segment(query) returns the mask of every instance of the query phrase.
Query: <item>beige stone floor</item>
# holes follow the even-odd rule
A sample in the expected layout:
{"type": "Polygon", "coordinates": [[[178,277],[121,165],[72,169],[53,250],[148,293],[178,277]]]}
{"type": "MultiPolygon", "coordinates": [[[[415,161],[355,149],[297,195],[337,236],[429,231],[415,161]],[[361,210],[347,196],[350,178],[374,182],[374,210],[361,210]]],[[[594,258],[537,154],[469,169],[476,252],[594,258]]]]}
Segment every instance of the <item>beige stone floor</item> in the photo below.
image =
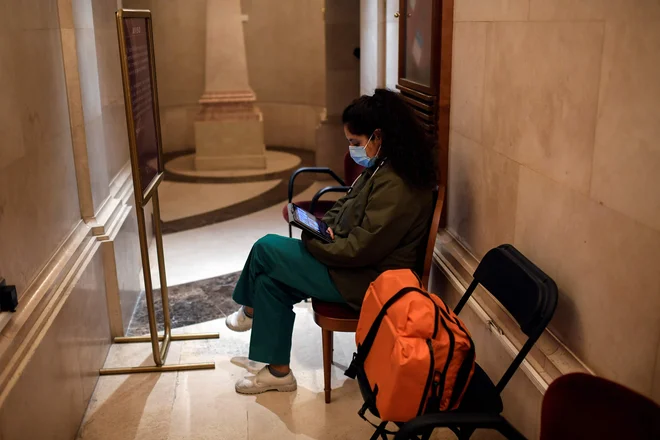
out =
{"type": "Polygon", "coordinates": [[[166,222],[202,214],[227,207],[258,196],[277,186],[281,180],[268,180],[260,182],[238,183],[225,184],[211,183],[204,184],[167,181],[162,182],[159,188],[159,196],[161,200],[161,219],[166,222]]]}
{"type": "MultiPolygon", "coordinates": [[[[356,412],[361,405],[361,397],[356,383],[344,377],[341,369],[333,366],[333,403],[324,404],[320,329],[314,324],[308,303],[295,307],[297,316],[293,339],[292,364],[299,386],[295,393],[268,393],[257,396],[238,396],[234,390],[234,382],[247,372],[229,362],[233,356],[247,356],[249,333],[233,333],[226,328],[222,319],[175,330],[179,332],[220,332],[220,339],[172,343],[167,364],[215,361],[216,370],[113,376],[100,377],[81,429],[79,439],[146,440],[226,440],[232,439],[266,440],[313,439],[320,440],[343,439],[369,439],[374,429],[359,418],[356,412]]],[[[147,365],[152,362],[148,344],[113,345],[105,366],[147,365]]],[[[335,339],[335,362],[346,366],[354,349],[353,334],[336,334],[335,339]]],[[[433,439],[450,439],[454,436],[447,431],[438,431],[433,439]]],[[[475,439],[499,438],[485,432],[475,439]]]]}
{"type": "MultiPolygon", "coordinates": [[[[168,285],[177,285],[199,280],[206,279],[241,270],[249,254],[252,244],[265,235],[271,233],[288,236],[288,228],[281,214],[282,208],[286,203],[286,195],[281,202],[264,209],[239,218],[199,228],[166,235],[163,238],[166,269],[168,285]]],[[[198,208],[199,200],[196,193],[191,193],[191,197],[179,197],[179,212],[187,209],[191,212],[198,208]]],[[[317,182],[298,196],[295,200],[310,200],[317,191],[332,183],[326,182],[317,182]]],[[[151,250],[152,273],[154,286],[159,286],[157,261],[155,243],[152,243],[151,250]]],[[[238,186],[233,188],[238,197],[248,198],[239,191],[250,187],[238,186]]],[[[294,237],[300,237],[300,231],[294,228],[294,237]]],[[[330,194],[327,199],[336,198],[338,194],[330,194]]]]}
{"type": "MultiPolygon", "coordinates": [[[[234,390],[234,382],[247,373],[229,362],[232,356],[247,355],[249,333],[241,334],[230,332],[221,320],[209,322],[177,330],[181,332],[221,331],[221,338],[217,340],[191,341],[173,343],[167,363],[215,362],[216,370],[171,373],[100,377],[99,381],[80,433],[80,439],[287,439],[291,438],[314,439],[369,438],[370,427],[359,419],[356,413],[360,403],[359,392],[354,382],[344,378],[339,369],[334,368],[334,403],[329,405],[324,404],[320,332],[313,322],[307,305],[296,306],[297,318],[292,355],[292,364],[300,386],[296,393],[270,393],[255,397],[238,396],[234,390]]],[[[151,362],[148,344],[133,345],[114,345],[105,366],[138,365],[151,362]]],[[[337,335],[336,361],[346,364],[353,349],[352,334],[337,335]]]]}
{"type": "MultiPolygon", "coordinates": [[[[369,439],[374,429],[357,416],[362,401],[356,382],[344,378],[342,369],[333,366],[333,403],[324,404],[321,333],[313,321],[309,304],[303,303],[295,307],[297,317],[293,337],[292,364],[299,386],[296,393],[269,393],[254,397],[240,396],[235,393],[233,384],[247,372],[229,362],[233,356],[247,356],[250,333],[233,333],[226,328],[222,319],[178,329],[174,332],[220,332],[220,339],[172,343],[167,364],[213,361],[216,366],[216,370],[100,377],[80,431],[79,440],[111,440],[213,440],[369,439]]],[[[206,227],[165,236],[166,264],[169,284],[173,285],[211,277],[241,269],[252,243],[266,233],[286,234],[287,228],[281,217],[281,204],[242,218],[206,227]]],[[[152,365],[149,344],[112,345],[105,367],[152,365]]],[[[335,363],[347,366],[355,348],[354,334],[335,334],[335,363]]],[[[300,197],[309,197],[326,184],[318,182],[300,197]]],[[[434,439],[454,439],[453,435],[447,431],[436,432],[434,439]]],[[[478,439],[502,438],[486,433],[472,437],[478,439]]]]}

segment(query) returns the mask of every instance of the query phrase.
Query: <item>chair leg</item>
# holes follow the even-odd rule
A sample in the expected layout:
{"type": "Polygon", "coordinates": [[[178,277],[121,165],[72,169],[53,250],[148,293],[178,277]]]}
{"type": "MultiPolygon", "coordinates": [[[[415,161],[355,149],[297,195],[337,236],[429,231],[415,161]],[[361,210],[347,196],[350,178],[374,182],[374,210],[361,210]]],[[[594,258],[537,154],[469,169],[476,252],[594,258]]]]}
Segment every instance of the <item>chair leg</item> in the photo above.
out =
{"type": "Polygon", "coordinates": [[[422,440],[430,440],[431,437],[433,433],[433,429],[430,429],[432,430],[426,432],[422,437],[422,440]]]}
{"type": "Polygon", "coordinates": [[[371,440],[378,440],[379,438],[383,440],[388,440],[387,436],[385,432],[388,422],[381,422],[374,433],[370,439],[371,440]]]}
{"type": "Polygon", "coordinates": [[[476,430],[472,429],[468,429],[464,428],[462,429],[461,429],[458,436],[459,440],[469,440],[474,432],[476,430]]]}
{"type": "Polygon", "coordinates": [[[333,351],[333,332],[328,330],[322,329],[323,360],[324,383],[325,399],[325,403],[328,404],[331,402],[331,377],[332,373],[333,351]]]}
{"type": "Polygon", "coordinates": [[[503,436],[509,440],[526,440],[526,437],[525,437],[511,425],[507,422],[502,423],[497,429],[503,436]]]}

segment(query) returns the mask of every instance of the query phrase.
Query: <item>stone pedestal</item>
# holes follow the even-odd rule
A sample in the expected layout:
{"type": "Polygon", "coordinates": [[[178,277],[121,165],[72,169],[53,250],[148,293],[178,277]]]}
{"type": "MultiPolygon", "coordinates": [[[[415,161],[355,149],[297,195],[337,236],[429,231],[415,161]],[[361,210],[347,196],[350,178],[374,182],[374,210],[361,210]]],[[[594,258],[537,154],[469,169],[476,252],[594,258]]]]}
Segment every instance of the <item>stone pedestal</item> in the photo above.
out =
{"type": "Polygon", "coordinates": [[[335,115],[322,120],[316,131],[316,142],[318,146],[316,154],[316,165],[327,167],[343,175],[345,153],[348,151],[348,142],[344,136],[343,125],[339,116],[335,115]]]}
{"type": "Polygon", "coordinates": [[[263,117],[255,103],[256,97],[249,85],[240,0],[207,0],[207,34],[205,92],[199,101],[201,110],[194,127],[196,152],[195,165],[198,170],[266,169],[266,154],[263,131],[263,117]]]}
{"type": "Polygon", "coordinates": [[[255,99],[254,93],[250,92],[216,93],[211,96],[205,95],[200,101],[202,108],[198,119],[195,123],[195,140],[196,148],[195,167],[199,170],[256,169],[266,169],[266,156],[265,152],[262,114],[254,104],[255,99]]]}

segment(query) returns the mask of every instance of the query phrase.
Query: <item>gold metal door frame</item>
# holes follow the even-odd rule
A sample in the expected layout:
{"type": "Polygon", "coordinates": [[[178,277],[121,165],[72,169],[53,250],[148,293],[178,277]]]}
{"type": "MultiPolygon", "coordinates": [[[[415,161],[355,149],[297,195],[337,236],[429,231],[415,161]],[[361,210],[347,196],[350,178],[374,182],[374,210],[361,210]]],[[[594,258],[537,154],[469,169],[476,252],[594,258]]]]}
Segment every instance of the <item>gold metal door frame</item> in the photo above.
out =
{"type": "Polygon", "coordinates": [[[141,260],[143,271],[149,326],[149,336],[115,337],[113,343],[142,343],[151,342],[154,366],[146,366],[111,368],[100,369],[100,375],[198,370],[215,368],[215,362],[169,365],[165,365],[170,343],[174,341],[181,341],[220,338],[218,333],[172,335],[171,322],[163,247],[158,188],[164,177],[156,75],[151,14],[149,10],[137,10],[119,9],[116,14],[127,124],[129,136],[129,143],[140,247],[141,260]],[[139,158],[131,98],[130,79],[128,70],[127,51],[123,23],[123,18],[144,18],[147,24],[152,85],[152,95],[158,154],[158,173],[143,193],[140,179],[139,158]],[[151,200],[153,204],[154,226],[164,322],[164,331],[162,335],[158,333],[156,320],[144,207],[151,200]]]}

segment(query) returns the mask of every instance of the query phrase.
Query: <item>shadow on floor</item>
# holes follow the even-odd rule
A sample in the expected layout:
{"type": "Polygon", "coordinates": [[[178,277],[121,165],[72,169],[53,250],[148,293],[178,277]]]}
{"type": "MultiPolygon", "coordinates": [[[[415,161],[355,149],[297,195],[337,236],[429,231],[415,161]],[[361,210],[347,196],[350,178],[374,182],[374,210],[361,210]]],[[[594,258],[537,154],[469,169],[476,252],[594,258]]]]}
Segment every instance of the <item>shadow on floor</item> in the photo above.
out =
{"type": "Polygon", "coordinates": [[[297,393],[290,393],[288,405],[283,404],[282,395],[278,393],[267,393],[257,396],[256,403],[267,409],[278,417],[286,426],[289,431],[297,435],[302,435],[317,440],[330,440],[354,438],[368,438],[373,432],[373,428],[365,422],[359,419],[357,412],[361,405],[360,395],[356,381],[346,380],[342,386],[332,390],[332,400],[331,404],[326,404],[324,398],[324,392],[316,393],[299,386],[297,393]]]}
{"type": "MultiPolygon", "coordinates": [[[[145,417],[145,410],[148,400],[161,377],[161,373],[150,373],[146,374],[134,374],[126,376],[115,376],[116,381],[124,380],[118,388],[98,408],[93,408],[93,400],[88,410],[93,409],[84,421],[79,434],[79,439],[90,440],[115,438],[122,439],[132,439],[137,438],[138,430],[145,417]],[[108,427],[113,428],[109,433],[108,427]]],[[[149,354],[140,365],[144,366],[153,365],[153,358],[149,354]]],[[[98,385],[93,398],[97,399],[98,385]]],[[[162,438],[167,438],[168,433],[164,432],[162,438]]],[[[164,373],[168,375],[177,373],[164,373]]]]}

